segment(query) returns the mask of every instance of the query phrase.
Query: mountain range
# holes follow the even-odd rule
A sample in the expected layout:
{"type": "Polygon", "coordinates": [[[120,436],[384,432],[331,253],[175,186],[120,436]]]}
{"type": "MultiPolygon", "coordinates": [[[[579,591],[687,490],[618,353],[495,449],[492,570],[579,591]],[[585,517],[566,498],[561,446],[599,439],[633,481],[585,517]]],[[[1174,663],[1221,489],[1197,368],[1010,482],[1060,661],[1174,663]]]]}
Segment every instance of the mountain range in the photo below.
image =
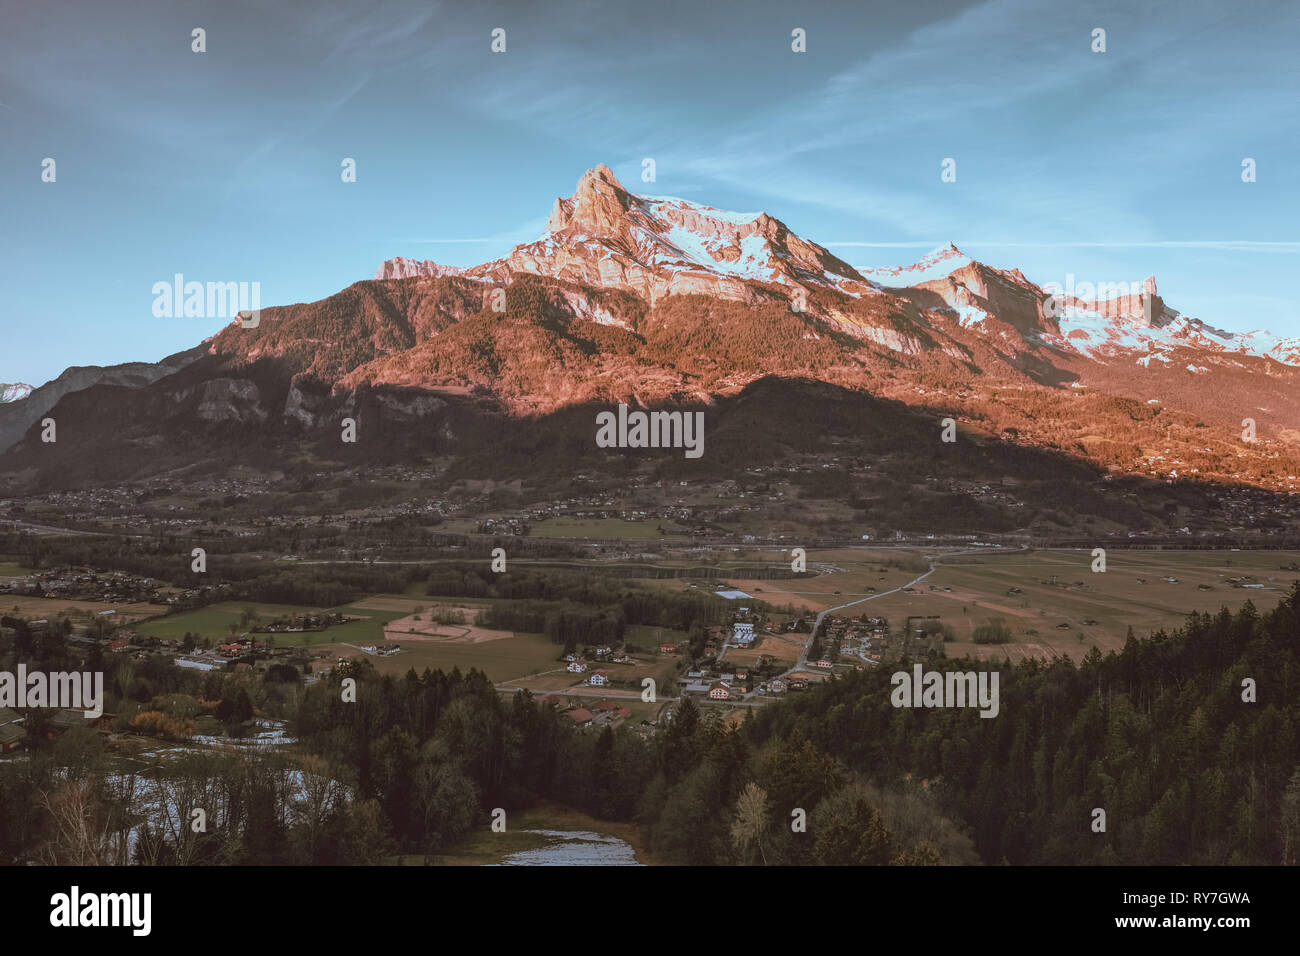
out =
{"type": "MultiPolygon", "coordinates": [[[[263,308],[257,328],[235,322],[201,345],[157,364],[75,370],[0,408],[0,475],[19,488],[137,478],[232,463],[259,447],[281,467],[310,468],[363,453],[387,459],[460,460],[460,468],[503,480],[530,475],[529,453],[490,442],[493,429],[538,446],[538,456],[566,449],[557,467],[599,466],[589,411],[612,404],[704,408],[721,423],[736,401],[764,395],[772,422],[750,419],[773,442],[751,435],[730,448],[782,457],[800,440],[779,422],[795,401],[818,401],[825,388],[870,398],[877,415],[908,418],[900,433],[938,436],[941,418],[954,417],[971,443],[1035,449],[1107,474],[1251,486],[1288,494],[1300,469],[1300,340],[1220,331],[1165,304],[1153,276],[1136,285],[1054,287],[973,259],[949,244],[902,268],[855,267],[766,213],[733,213],[676,198],[633,194],[603,164],[584,173],[571,196],[554,198],[544,235],[497,259],[464,269],[400,257],[319,302],[263,308]],[[60,448],[41,446],[38,420],[48,414],[59,421],[60,448]],[[353,417],[363,438],[354,449],[339,445],[339,421],[353,417]]],[[[826,431],[852,434],[855,422],[827,420],[826,431]]],[[[869,453],[890,455],[887,431],[869,453]]]]}

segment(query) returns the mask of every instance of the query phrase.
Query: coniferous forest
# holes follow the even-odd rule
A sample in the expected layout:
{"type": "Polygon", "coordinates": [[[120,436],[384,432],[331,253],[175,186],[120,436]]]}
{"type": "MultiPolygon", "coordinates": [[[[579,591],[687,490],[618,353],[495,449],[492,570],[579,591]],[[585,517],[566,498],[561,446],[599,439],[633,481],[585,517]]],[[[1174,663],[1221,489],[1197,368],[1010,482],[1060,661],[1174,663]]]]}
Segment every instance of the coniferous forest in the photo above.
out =
{"type": "MultiPolygon", "coordinates": [[[[324,864],[383,863],[411,853],[433,858],[483,827],[496,807],[512,812],[545,800],[580,809],[600,819],[638,824],[648,857],[667,864],[1294,864],[1300,842],[1300,587],[1273,609],[1193,615],[1174,633],[1129,638],[1121,653],[1003,666],[999,715],[987,720],[970,708],[896,708],[890,703],[890,668],[853,672],[729,726],[687,698],[655,737],[626,728],[586,733],[527,693],[504,696],[478,671],[379,677],[365,662],[344,664],[325,680],[292,694],[293,673],[274,673],[281,700],[296,701],[297,756],[192,753],[150,781],[110,769],[94,733],[71,731],[24,762],[0,764],[0,841],[13,861],[29,859],[55,863],[324,864]],[[130,809],[143,798],[182,808],[200,802],[212,816],[207,832],[196,833],[177,816],[142,826],[130,809]],[[343,699],[341,680],[357,680],[355,703],[343,699]],[[134,829],[136,839],[114,842],[112,835],[134,829]]],[[[232,695],[234,709],[250,707],[247,688],[235,693],[210,675],[205,693],[232,695]]],[[[927,668],[964,670],[971,662],[932,657],[927,668]]],[[[147,670],[135,682],[185,679],[147,670]]]]}

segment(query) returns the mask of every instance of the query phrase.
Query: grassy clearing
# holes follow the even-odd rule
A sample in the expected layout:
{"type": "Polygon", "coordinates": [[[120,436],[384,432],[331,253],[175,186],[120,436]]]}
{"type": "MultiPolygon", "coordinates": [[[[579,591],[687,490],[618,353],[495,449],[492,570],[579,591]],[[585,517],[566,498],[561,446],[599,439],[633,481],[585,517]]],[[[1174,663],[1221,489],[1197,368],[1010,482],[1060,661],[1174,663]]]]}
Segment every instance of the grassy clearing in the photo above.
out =
{"type": "Polygon", "coordinates": [[[101,611],[112,610],[116,612],[111,617],[114,623],[130,623],[159,612],[158,605],[134,604],[120,605],[101,602],[79,601],[54,597],[48,598],[7,594],[0,596],[0,609],[4,614],[31,619],[55,620],[60,617],[69,617],[76,621],[88,621],[94,619],[101,611]]]}
{"type": "Polygon", "coordinates": [[[1251,600],[1260,608],[1272,606],[1300,576],[1300,572],[1282,570],[1298,556],[1279,552],[1192,552],[1108,551],[1106,573],[1091,572],[1092,554],[1081,550],[978,555],[978,559],[952,558],[917,586],[916,594],[893,594],[854,608],[853,612],[885,615],[896,632],[908,615],[937,615],[955,631],[956,640],[946,645],[947,655],[1018,659],[1065,654],[1079,660],[1095,644],[1103,653],[1121,649],[1130,625],[1138,636],[1179,627],[1191,610],[1215,612],[1223,606],[1236,610],[1251,600]],[[1011,644],[979,646],[970,641],[975,628],[994,620],[1004,621],[1013,633],[1011,644]],[[1234,588],[1227,578],[1247,576],[1261,588],[1234,588]]]}
{"type": "MultiPolygon", "coordinates": [[[[238,602],[223,602],[197,610],[158,618],[141,623],[137,628],[141,633],[163,639],[182,639],[186,632],[217,641],[229,641],[232,625],[239,634],[248,629],[239,623],[245,609],[253,609],[265,623],[277,617],[308,613],[318,613],[323,609],[301,606],[238,602]]],[[[359,618],[318,632],[259,634],[259,640],[274,638],[276,646],[320,646],[336,643],[375,643],[383,640],[383,625],[408,613],[398,610],[388,611],[345,605],[331,610],[359,618]]]]}
{"type": "Polygon", "coordinates": [[[558,659],[562,652],[562,646],[551,643],[544,635],[519,632],[509,638],[479,643],[438,642],[426,640],[406,642],[398,641],[402,646],[402,652],[391,657],[369,658],[378,672],[400,675],[413,667],[418,673],[427,668],[448,671],[457,666],[463,672],[476,667],[497,684],[565,666],[558,659]]]}

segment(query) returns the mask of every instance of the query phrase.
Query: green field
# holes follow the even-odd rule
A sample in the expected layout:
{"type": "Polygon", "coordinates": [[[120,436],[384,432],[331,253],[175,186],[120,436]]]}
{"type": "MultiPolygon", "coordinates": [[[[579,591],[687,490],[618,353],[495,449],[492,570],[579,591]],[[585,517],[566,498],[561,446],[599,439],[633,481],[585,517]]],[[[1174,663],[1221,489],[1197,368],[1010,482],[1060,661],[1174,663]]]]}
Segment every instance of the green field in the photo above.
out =
{"type": "Polygon", "coordinates": [[[495,684],[563,667],[564,663],[558,660],[562,652],[561,646],[551,643],[544,635],[519,632],[508,638],[477,643],[465,643],[446,641],[398,641],[403,650],[394,656],[368,658],[379,673],[402,675],[413,667],[419,674],[426,668],[448,672],[458,666],[463,673],[474,667],[484,672],[495,684]]]}
{"type": "Polygon", "coordinates": [[[628,625],[625,630],[624,637],[625,641],[646,649],[650,653],[657,652],[660,643],[673,643],[685,645],[690,636],[684,631],[670,628],[647,625],[628,625]]]}
{"type": "MultiPolygon", "coordinates": [[[[278,616],[306,613],[318,613],[321,609],[289,605],[274,605],[251,602],[223,602],[201,609],[167,616],[140,623],[136,629],[141,633],[161,639],[182,639],[186,632],[223,642],[230,639],[232,624],[240,634],[247,629],[239,624],[244,610],[252,608],[265,623],[278,616]]],[[[386,611],[367,608],[361,609],[347,605],[331,609],[352,616],[365,618],[336,625],[319,632],[258,634],[259,641],[273,638],[277,647],[324,645],[334,643],[375,643],[383,640],[383,625],[408,613],[403,611],[386,611]]]]}

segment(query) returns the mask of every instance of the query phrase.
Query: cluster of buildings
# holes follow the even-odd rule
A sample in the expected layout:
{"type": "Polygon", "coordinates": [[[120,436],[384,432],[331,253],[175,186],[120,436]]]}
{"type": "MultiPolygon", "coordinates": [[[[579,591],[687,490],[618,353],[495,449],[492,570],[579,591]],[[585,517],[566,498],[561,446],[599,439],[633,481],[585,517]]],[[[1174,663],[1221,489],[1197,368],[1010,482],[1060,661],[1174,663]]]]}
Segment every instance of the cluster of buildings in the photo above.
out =
{"type": "MultiPolygon", "coordinates": [[[[631,709],[618,701],[610,700],[601,700],[590,707],[573,705],[554,695],[549,695],[538,700],[540,704],[553,706],[577,728],[582,729],[593,727],[608,727],[616,729],[624,724],[631,716],[631,709]]],[[[642,724],[647,727],[654,726],[644,720],[642,724]]]]}
{"type": "Polygon", "coordinates": [[[690,670],[684,679],[679,678],[684,693],[704,695],[713,700],[727,700],[739,698],[750,692],[749,675],[746,670],[722,671],[715,669],[690,670]]]}
{"type": "Polygon", "coordinates": [[[864,619],[832,619],[827,634],[829,640],[835,641],[839,657],[856,657],[866,662],[879,664],[888,646],[888,622],[883,616],[864,619]]]}
{"type": "Polygon", "coordinates": [[[37,571],[22,577],[0,580],[0,593],[48,597],[119,604],[165,603],[165,596],[161,584],[151,578],[120,571],[98,571],[85,567],[65,567],[37,571]]]}
{"type": "MultiPolygon", "coordinates": [[[[73,727],[82,726],[93,729],[102,734],[109,734],[117,714],[103,713],[93,718],[88,718],[83,710],[61,708],[50,712],[47,734],[48,739],[54,739],[73,727]]],[[[23,748],[27,738],[27,719],[10,707],[0,707],[0,754],[7,754],[23,748]]]]}

